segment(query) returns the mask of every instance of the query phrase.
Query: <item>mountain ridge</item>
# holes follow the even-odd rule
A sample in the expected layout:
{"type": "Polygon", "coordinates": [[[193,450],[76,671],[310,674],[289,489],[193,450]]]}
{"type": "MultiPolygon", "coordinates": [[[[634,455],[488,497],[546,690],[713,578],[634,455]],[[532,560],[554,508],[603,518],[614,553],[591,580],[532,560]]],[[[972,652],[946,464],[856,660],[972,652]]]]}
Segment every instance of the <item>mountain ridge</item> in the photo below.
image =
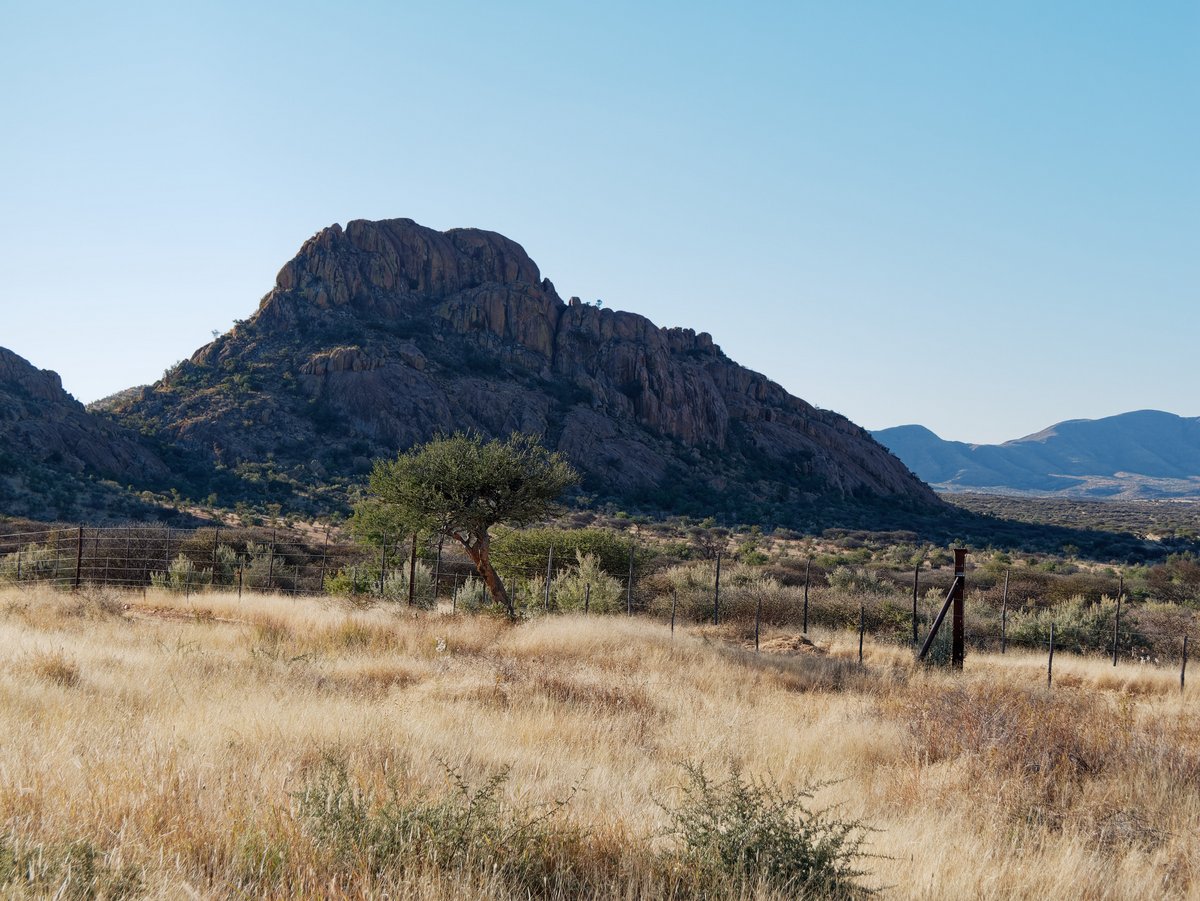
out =
{"type": "Polygon", "coordinates": [[[1098,419],[1068,419],[1026,436],[997,444],[973,444],[944,440],[923,426],[907,424],[871,433],[933,487],[946,491],[980,490],[1041,495],[1135,499],[1143,498],[1200,497],[1200,417],[1190,418],[1148,408],[1098,419]]]}
{"type": "Polygon", "coordinates": [[[330,226],[313,235],[284,267],[253,315],[199,350],[156,384],[107,398],[103,409],[118,422],[210,455],[215,464],[233,470],[268,459],[297,486],[361,477],[369,461],[440,433],[467,427],[491,436],[515,430],[540,434],[584,470],[584,491],[598,497],[668,510],[727,504],[776,513],[797,521],[828,504],[861,502],[937,507],[937,497],[863,429],[836,413],[816,409],[763,376],[729,360],[708,334],[684,328],[661,328],[639,314],[565,301],[519,244],[497,233],[476,229],[434,231],[405,218],[330,226]]]}

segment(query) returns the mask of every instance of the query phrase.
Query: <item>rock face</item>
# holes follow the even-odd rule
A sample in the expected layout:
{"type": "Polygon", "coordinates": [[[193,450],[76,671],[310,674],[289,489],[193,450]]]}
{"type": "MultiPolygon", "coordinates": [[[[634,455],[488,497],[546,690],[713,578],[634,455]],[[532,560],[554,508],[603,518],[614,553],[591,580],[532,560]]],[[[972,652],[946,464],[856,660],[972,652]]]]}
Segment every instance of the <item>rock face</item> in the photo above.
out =
{"type": "Polygon", "coordinates": [[[282,270],[253,317],[200,350],[157,385],[117,400],[110,413],[159,431],[162,438],[205,450],[230,468],[267,458],[298,483],[312,482],[316,473],[350,478],[363,473],[371,457],[388,455],[439,433],[468,428],[499,437],[515,430],[539,433],[583,470],[587,494],[660,510],[733,514],[743,509],[768,510],[782,522],[829,501],[865,500],[917,506],[937,505],[934,494],[867,433],[838,414],[816,409],[767,379],[728,360],[709,335],[682,328],[659,328],[642,316],[563,300],[518,243],[494,233],[467,228],[440,232],[400,219],[328,227],[309,240],[282,270]]]}
{"type": "Polygon", "coordinates": [[[93,415],[63,390],[58,374],[37,368],[11,351],[0,347],[0,512],[47,519],[87,512],[101,506],[116,508],[117,489],[98,487],[96,480],[111,480],[124,484],[144,484],[165,479],[170,474],[164,462],[138,435],[106,419],[93,415]]]}

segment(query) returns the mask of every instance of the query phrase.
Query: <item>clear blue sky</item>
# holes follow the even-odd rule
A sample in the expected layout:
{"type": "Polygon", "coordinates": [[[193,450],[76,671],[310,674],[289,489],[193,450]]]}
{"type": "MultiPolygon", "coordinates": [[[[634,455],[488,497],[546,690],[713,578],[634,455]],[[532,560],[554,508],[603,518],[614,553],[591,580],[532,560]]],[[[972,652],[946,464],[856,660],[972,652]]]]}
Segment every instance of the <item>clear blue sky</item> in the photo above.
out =
{"type": "Polygon", "coordinates": [[[85,401],[149,380],[254,309],[279,269],[309,235],[334,221],[405,216],[434,227],[483,226],[519,240],[561,291],[712,333],[728,354],[817,405],[839,411],[870,428],[920,421],[946,437],[984,442],[1021,436],[1058,420],[1150,407],[1200,416],[1200,2],[1186,2],[502,3],[64,3],[0,1],[0,209],[0,344],[62,374],[66,388],[85,401]]]}

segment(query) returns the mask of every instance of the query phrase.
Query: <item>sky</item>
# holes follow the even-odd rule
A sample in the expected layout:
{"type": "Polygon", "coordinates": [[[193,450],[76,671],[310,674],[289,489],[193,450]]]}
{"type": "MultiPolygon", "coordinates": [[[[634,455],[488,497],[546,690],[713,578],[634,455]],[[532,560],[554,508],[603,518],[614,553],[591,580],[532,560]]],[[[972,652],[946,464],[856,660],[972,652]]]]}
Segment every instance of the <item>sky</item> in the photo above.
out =
{"type": "Polygon", "coordinates": [[[522,244],[561,293],[710,333],[731,358],[870,429],[920,422],[946,438],[987,443],[1017,438],[1058,421],[1149,408],[1200,416],[1200,2],[1007,2],[557,3],[69,3],[0,1],[0,344],[61,375],[66,389],[85,402],[149,381],[252,311],[305,239],[330,223],[404,216],[439,229],[469,225],[501,232],[522,244]]]}

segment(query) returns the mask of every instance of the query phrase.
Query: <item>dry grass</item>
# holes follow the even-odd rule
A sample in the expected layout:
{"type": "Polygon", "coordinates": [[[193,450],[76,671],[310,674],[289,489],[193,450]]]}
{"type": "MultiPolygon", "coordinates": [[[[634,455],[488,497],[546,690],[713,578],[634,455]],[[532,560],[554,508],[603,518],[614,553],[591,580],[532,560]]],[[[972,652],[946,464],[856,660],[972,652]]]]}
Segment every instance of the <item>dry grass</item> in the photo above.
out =
{"type": "MultiPolygon", "coordinates": [[[[972,655],[962,676],[916,668],[905,648],[867,643],[865,668],[857,665],[857,636],[817,634],[812,648],[791,632],[764,630],[762,655],[746,650],[744,631],[678,630],[622,618],[556,617],[513,627],[495,619],[348,608],[331,601],[217,595],[124,597],[7,591],[0,593],[0,889],[4,896],[508,898],[531,894],[637,898],[687,895],[686,875],[670,871],[665,805],[677,797],[682,761],[702,762],[714,776],[736,770],[795,789],[815,780],[835,780],[816,799],[873,826],[867,881],[895,898],[1107,898],[1200,897],[1200,729],[1194,692],[1181,696],[1173,672],[1057,656],[1054,689],[1047,692],[1041,657],[972,655]],[[500,799],[513,810],[535,810],[569,797],[560,832],[543,836],[525,865],[572,873],[573,883],[531,885],[509,871],[381,856],[377,846],[339,844],[320,831],[304,802],[332,761],[344,770],[348,795],[373,809],[447,797],[450,770],[475,787],[506,770],[500,799]]],[[[746,897],[772,897],[769,889],[750,887],[746,897]]]]}

